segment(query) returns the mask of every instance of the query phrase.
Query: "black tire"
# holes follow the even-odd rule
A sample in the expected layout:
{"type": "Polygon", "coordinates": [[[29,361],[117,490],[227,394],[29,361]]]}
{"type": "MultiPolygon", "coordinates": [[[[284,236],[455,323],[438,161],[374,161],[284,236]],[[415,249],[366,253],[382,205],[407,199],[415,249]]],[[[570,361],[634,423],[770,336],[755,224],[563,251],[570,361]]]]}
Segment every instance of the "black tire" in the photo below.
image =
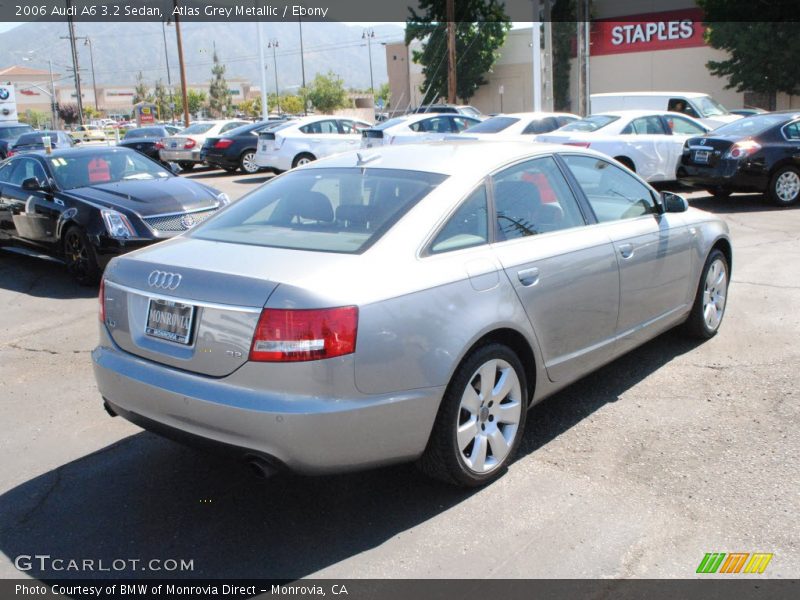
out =
{"type": "Polygon", "coordinates": [[[770,199],[775,205],[783,207],[791,206],[797,203],[800,198],[800,169],[793,166],[785,166],[776,170],[770,179],[768,194],[770,199]]]}
{"type": "Polygon", "coordinates": [[[712,338],[717,334],[725,313],[728,287],[730,282],[730,269],[728,261],[724,254],[718,249],[714,249],[709,253],[700,277],[694,302],[689,315],[683,326],[684,332],[689,336],[703,340],[712,338]],[[709,285],[707,281],[712,265],[718,262],[724,266],[724,288],[722,292],[722,305],[721,312],[717,307],[713,310],[719,316],[716,324],[710,325],[705,316],[706,304],[714,298],[713,294],[719,294],[718,283],[709,285]],[[707,293],[712,295],[711,299],[706,297],[707,293]]]}
{"type": "Polygon", "coordinates": [[[315,156],[309,153],[301,153],[295,157],[292,164],[292,168],[296,168],[302,161],[308,162],[316,160],[315,156]]]}
{"type": "Polygon", "coordinates": [[[196,164],[192,162],[182,161],[177,163],[183,171],[191,171],[194,169],[195,165],[196,164]]]}
{"type": "Polygon", "coordinates": [[[240,158],[239,167],[243,173],[248,174],[253,174],[257,173],[260,169],[254,162],[256,151],[254,150],[248,150],[243,152],[240,158]],[[249,170],[245,165],[247,164],[248,160],[252,162],[252,167],[255,167],[249,170]]]}
{"type": "Polygon", "coordinates": [[[619,156],[614,159],[622,164],[632,172],[636,173],[635,165],[631,159],[627,157],[623,156],[619,156]]]}
{"type": "Polygon", "coordinates": [[[236,172],[238,169],[238,167],[224,167],[224,169],[227,173],[232,174],[236,173],[236,172]]]}
{"type": "Polygon", "coordinates": [[[727,199],[731,196],[732,192],[724,188],[718,187],[713,187],[706,190],[712,197],[719,200],[723,200],[727,199]]]}
{"type": "MultiPolygon", "coordinates": [[[[473,350],[462,362],[456,371],[444,395],[426,448],[418,463],[419,468],[427,475],[445,482],[465,487],[475,487],[487,484],[500,477],[506,470],[515,453],[523,434],[529,399],[524,368],[517,355],[507,346],[495,342],[473,350]],[[495,378],[509,367],[513,370],[518,386],[511,385],[508,393],[498,399],[487,399],[485,392],[476,388],[476,381],[482,387],[481,368],[496,362],[495,378]],[[507,447],[506,453],[498,460],[495,454],[495,442],[490,440],[498,431],[503,438],[503,444],[498,446],[502,450],[507,447]],[[511,410],[510,415],[515,415],[517,406],[518,402],[517,424],[502,423],[495,415],[511,410]],[[475,397],[476,407],[473,414],[461,404],[467,397],[470,386],[475,397]],[[477,470],[468,462],[475,459],[475,466],[483,463],[479,456],[472,458],[481,446],[486,463],[495,462],[477,470]],[[466,427],[476,435],[466,431],[461,445],[458,440],[458,430],[466,427]]],[[[491,382],[493,390],[499,378],[491,382]]]]}
{"type": "Polygon", "coordinates": [[[95,249],[85,232],[79,227],[73,225],[66,230],[63,237],[63,244],[64,260],[68,271],[80,285],[89,286],[94,285],[98,282],[102,272],[99,266],[95,249]]]}

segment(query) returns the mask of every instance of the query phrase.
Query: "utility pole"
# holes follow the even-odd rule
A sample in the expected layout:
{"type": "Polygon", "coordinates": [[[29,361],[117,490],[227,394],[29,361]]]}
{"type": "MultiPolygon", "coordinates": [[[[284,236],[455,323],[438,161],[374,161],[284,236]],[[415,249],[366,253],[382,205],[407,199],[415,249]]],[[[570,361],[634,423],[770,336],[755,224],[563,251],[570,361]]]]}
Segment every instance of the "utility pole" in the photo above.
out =
{"type": "Polygon", "coordinates": [[[95,102],[95,110],[99,112],[98,98],[95,75],[95,71],[93,59],[93,48],[91,40],[88,36],[76,36],[75,39],[77,40],[79,39],[84,40],[84,45],[89,47],[90,55],[90,62],[92,73],[92,77],[93,91],[95,102]]]}
{"type": "MultiPolygon", "coordinates": [[[[74,22],[72,17],[68,15],[68,27],[73,65],[73,71],[75,83],[80,126],[84,124],[83,106],[79,72],[78,57],[75,41],[75,35],[74,22]]],[[[72,4],[72,0],[66,0],[66,8],[69,15],[71,12],[72,4]]]]}
{"type": "Polygon", "coordinates": [[[52,60],[48,58],[48,63],[50,79],[51,89],[51,107],[53,122],[53,129],[59,129],[58,122],[57,99],[54,81],[52,65],[52,60]]]}
{"type": "Polygon", "coordinates": [[[301,60],[302,87],[303,105],[304,115],[308,114],[307,108],[306,89],[306,84],[304,64],[303,34],[302,31],[302,22],[301,17],[298,17],[299,26],[300,42],[300,48],[301,52],[300,56],[301,60]]]}
{"type": "Polygon", "coordinates": [[[552,15],[551,11],[552,7],[552,0],[543,0],[544,4],[544,103],[543,101],[544,110],[551,112],[554,110],[553,66],[552,25],[552,15]]]}
{"type": "Polygon", "coordinates": [[[362,39],[366,39],[367,43],[369,60],[370,82],[370,90],[374,96],[374,87],[373,70],[371,50],[371,41],[375,36],[374,31],[371,27],[362,31],[362,39]]]}
{"type": "Polygon", "coordinates": [[[168,48],[166,34],[166,27],[165,22],[162,21],[162,32],[164,44],[166,68],[167,74],[167,81],[169,90],[170,112],[170,117],[171,121],[174,121],[175,113],[174,97],[172,88],[170,67],[169,63],[168,48]]]}
{"type": "Polygon", "coordinates": [[[457,98],[456,61],[455,15],[454,0],[447,0],[446,6],[447,20],[447,40],[448,62],[448,103],[455,105],[457,98]]]}
{"type": "Polygon", "coordinates": [[[541,33],[540,10],[540,0],[533,0],[532,46],[532,88],[533,112],[539,112],[543,109],[541,100],[542,94],[541,76],[542,72],[541,67],[541,33]]]}
{"type": "Polygon", "coordinates": [[[267,122],[269,114],[268,99],[266,87],[266,68],[264,52],[262,25],[260,21],[256,21],[257,31],[257,40],[259,51],[259,59],[261,86],[261,106],[262,120],[267,122]]]}
{"type": "Polygon", "coordinates": [[[577,45],[579,97],[579,113],[582,117],[588,115],[590,109],[589,102],[590,89],[589,46],[589,0],[578,0],[577,7],[577,45]]]}
{"type": "Polygon", "coordinates": [[[279,45],[277,39],[272,39],[268,44],[268,48],[271,48],[273,51],[273,56],[274,76],[275,80],[276,100],[278,111],[280,115],[282,111],[280,104],[279,88],[278,81],[277,66],[276,55],[276,51],[279,45]]]}
{"type": "Polygon", "coordinates": [[[186,76],[179,19],[178,9],[178,0],[173,0],[177,43],[180,70],[181,86],[184,120],[185,127],[189,127],[190,121],[188,104],[186,76]]]}

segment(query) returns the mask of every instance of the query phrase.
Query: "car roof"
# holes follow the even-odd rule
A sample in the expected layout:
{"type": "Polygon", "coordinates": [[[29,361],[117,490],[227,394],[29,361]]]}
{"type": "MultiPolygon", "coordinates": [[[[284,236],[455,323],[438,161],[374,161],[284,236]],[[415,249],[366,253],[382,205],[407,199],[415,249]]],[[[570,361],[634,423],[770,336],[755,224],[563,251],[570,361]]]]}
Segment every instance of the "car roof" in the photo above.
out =
{"type": "Polygon", "coordinates": [[[522,119],[534,119],[563,116],[581,119],[579,116],[571,113],[539,111],[537,112],[526,112],[504,113],[500,113],[489,118],[508,117],[514,117],[522,119]]]}
{"type": "Polygon", "coordinates": [[[578,152],[600,157],[605,156],[592,150],[562,145],[530,142],[480,141],[466,139],[436,142],[405,144],[394,146],[383,146],[370,150],[351,151],[316,161],[301,169],[314,168],[355,167],[395,169],[438,173],[450,175],[491,171],[516,160],[550,154],[556,151],[578,152]]]}
{"type": "Polygon", "coordinates": [[[677,112],[653,109],[649,110],[645,109],[631,109],[629,110],[607,111],[592,113],[589,117],[602,116],[614,116],[624,118],[633,118],[652,115],[665,116],[673,115],[685,117],[692,119],[692,118],[685,114],[677,112]]]}
{"type": "Polygon", "coordinates": [[[693,98],[709,96],[707,93],[674,91],[632,91],[630,92],[616,92],[591,94],[591,97],[606,97],[629,96],[646,96],[650,97],[669,96],[682,96],[688,98],[693,98]]]}
{"type": "MultiPolygon", "coordinates": [[[[94,155],[97,154],[128,153],[135,152],[125,147],[107,146],[85,146],[81,147],[77,146],[73,147],[60,149],[54,149],[49,156],[51,158],[94,155]]],[[[40,156],[47,156],[42,150],[31,154],[36,154],[40,156]]]]}

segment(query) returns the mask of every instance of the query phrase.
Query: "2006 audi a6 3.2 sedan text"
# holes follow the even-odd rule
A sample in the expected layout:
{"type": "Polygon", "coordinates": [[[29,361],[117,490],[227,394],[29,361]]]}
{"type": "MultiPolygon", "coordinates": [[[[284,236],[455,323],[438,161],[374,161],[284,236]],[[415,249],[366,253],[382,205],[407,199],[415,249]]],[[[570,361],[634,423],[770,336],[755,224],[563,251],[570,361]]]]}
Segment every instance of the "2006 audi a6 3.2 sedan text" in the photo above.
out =
{"type": "Polygon", "coordinates": [[[725,223],[665,191],[660,195],[635,175],[597,152],[561,146],[466,141],[402,146],[342,154],[288,172],[260,187],[181,237],[112,260],[101,287],[101,339],[93,354],[96,379],[108,411],[166,435],[213,442],[238,453],[266,471],[282,467],[305,473],[326,473],[416,459],[426,473],[460,485],[480,485],[503,473],[521,438],[529,406],[676,324],[702,339],[715,335],[722,320],[731,270],[731,247],[725,223]]]}

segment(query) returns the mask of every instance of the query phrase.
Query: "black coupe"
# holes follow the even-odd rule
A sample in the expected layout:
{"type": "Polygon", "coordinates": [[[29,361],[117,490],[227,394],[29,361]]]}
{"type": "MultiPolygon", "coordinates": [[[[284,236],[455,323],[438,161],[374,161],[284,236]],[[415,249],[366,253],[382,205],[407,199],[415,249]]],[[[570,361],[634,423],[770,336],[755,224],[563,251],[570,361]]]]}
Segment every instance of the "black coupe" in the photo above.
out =
{"type": "Polygon", "coordinates": [[[195,181],[177,177],[165,167],[130,149],[95,146],[16,155],[0,163],[0,246],[12,246],[62,258],[79,284],[91,285],[98,280],[104,266],[115,255],[175,236],[207,218],[229,202],[227,195],[195,181]]]}
{"type": "Polygon", "coordinates": [[[734,192],[764,192],[778,206],[791,206],[800,200],[800,110],[761,114],[740,119],[725,125],[703,136],[688,139],[684,146],[678,170],[678,180],[685,184],[706,189],[716,197],[725,198],[734,192]]]}

